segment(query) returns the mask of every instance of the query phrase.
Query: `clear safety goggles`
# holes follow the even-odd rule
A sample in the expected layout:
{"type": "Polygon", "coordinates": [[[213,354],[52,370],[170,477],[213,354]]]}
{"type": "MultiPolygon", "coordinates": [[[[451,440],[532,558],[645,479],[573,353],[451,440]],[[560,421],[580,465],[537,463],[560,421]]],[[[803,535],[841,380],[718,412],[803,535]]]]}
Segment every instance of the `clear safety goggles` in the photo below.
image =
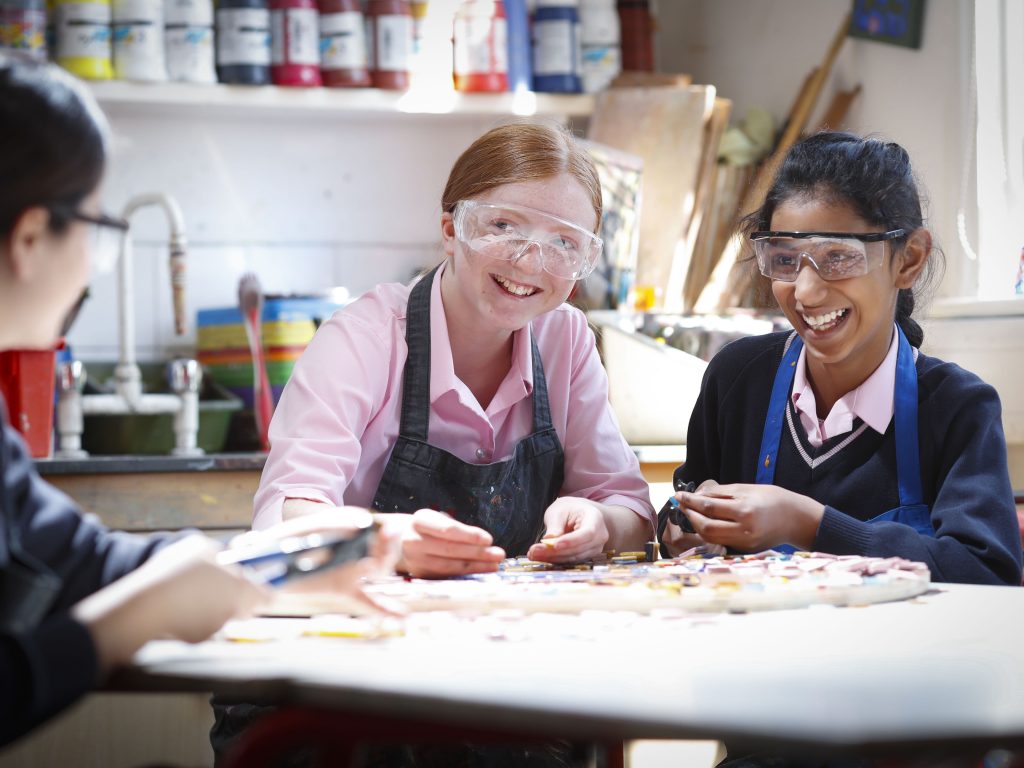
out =
{"type": "Polygon", "coordinates": [[[517,261],[535,248],[539,254],[542,268],[555,277],[572,280],[583,279],[593,271],[602,249],[602,240],[587,229],[538,210],[522,206],[492,204],[471,200],[463,200],[457,204],[454,215],[455,236],[470,250],[496,260],[517,261]]]}
{"type": "Polygon", "coordinates": [[[822,279],[832,281],[862,276],[880,266],[884,260],[886,242],[907,234],[903,228],[879,233],[844,233],[759,231],[752,233],[751,238],[761,274],[773,280],[795,282],[805,257],[822,279]]]}
{"type": "Polygon", "coordinates": [[[93,215],[70,209],[60,208],[59,212],[71,219],[90,225],[89,247],[91,270],[94,275],[110,272],[116,263],[119,254],[121,239],[129,228],[129,222],[125,219],[104,214],[93,215]]]}

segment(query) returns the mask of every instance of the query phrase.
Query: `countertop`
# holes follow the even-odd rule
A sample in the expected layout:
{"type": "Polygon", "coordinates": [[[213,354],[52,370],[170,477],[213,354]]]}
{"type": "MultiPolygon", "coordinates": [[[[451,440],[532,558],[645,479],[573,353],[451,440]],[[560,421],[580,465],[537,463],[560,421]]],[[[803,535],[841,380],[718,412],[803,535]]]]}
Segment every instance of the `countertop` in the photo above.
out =
{"type": "Polygon", "coordinates": [[[46,476],[93,474],[149,473],[224,471],[262,471],[267,455],[262,452],[234,453],[211,454],[193,457],[182,457],[166,455],[142,455],[94,456],[83,459],[38,459],[35,464],[40,474],[46,476]]]}

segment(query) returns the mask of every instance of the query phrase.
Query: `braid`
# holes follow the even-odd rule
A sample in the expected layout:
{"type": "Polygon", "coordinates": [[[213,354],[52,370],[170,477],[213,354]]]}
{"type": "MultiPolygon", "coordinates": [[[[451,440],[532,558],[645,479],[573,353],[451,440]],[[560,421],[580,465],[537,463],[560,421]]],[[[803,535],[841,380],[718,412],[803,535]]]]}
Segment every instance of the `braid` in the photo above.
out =
{"type": "Polygon", "coordinates": [[[912,289],[900,289],[898,294],[895,315],[896,322],[903,331],[911,345],[916,348],[920,348],[923,342],[924,336],[923,330],[916,320],[912,317],[915,306],[915,297],[912,289]]]}

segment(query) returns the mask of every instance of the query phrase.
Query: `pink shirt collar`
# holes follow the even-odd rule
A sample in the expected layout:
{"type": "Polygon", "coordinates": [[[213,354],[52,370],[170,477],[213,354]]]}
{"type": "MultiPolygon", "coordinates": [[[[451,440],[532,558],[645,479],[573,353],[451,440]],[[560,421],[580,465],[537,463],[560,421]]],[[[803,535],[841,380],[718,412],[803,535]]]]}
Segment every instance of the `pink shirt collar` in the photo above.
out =
{"type": "MultiPolygon", "coordinates": [[[[533,385],[532,356],[530,340],[530,326],[513,333],[513,351],[511,368],[488,407],[486,413],[494,413],[508,408],[532,393],[533,385]]],[[[431,344],[431,357],[430,399],[432,404],[449,393],[455,393],[465,405],[475,403],[475,399],[464,384],[455,376],[451,345],[431,344]]],[[[448,338],[447,321],[441,291],[441,279],[447,266],[447,259],[438,270],[431,288],[431,338],[448,338]]]]}
{"type": "Polygon", "coordinates": [[[840,398],[823,421],[818,420],[814,394],[806,375],[806,346],[801,350],[794,375],[792,399],[810,443],[818,448],[824,441],[852,430],[854,419],[858,417],[879,434],[884,434],[893,416],[896,366],[898,349],[898,335],[894,332],[886,357],[874,372],[860,385],[840,398]]]}

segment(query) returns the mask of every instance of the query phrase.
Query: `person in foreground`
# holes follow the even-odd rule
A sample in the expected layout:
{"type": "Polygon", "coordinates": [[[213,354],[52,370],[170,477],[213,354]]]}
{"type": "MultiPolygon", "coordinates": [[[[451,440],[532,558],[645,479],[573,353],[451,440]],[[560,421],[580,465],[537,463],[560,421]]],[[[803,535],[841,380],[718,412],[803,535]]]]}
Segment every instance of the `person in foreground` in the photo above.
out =
{"type": "MultiPolygon", "coordinates": [[[[198,534],[136,536],[106,530],[94,517],[83,515],[71,500],[39,477],[22,439],[9,424],[5,405],[0,397],[0,745],[6,744],[72,704],[151,639],[168,637],[196,643],[210,636],[232,617],[247,614],[267,599],[270,592],[238,568],[217,564],[218,544],[198,534]]],[[[107,155],[107,132],[102,115],[85,89],[58,68],[0,52],[0,350],[54,347],[63,316],[81,295],[93,266],[115,253],[107,241],[127,225],[100,212],[99,190],[107,155]]],[[[310,579],[309,588],[338,589],[361,597],[359,578],[385,559],[386,537],[381,537],[375,557],[310,579]]],[[[365,524],[366,511],[348,510],[346,514],[310,518],[277,527],[266,535],[286,536],[318,531],[350,532],[365,524]]]]}
{"type": "Polygon", "coordinates": [[[608,382],[584,314],[565,303],[575,284],[592,270],[602,244],[597,235],[602,209],[600,182],[591,159],[566,130],[551,125],[520,123],[496,127],[475,141],[455,162],[442,195],[439,225],[445,260],[413,285],[382,284],[339,312],[320,328],[294,370],[270,425],[271,450],[255,501],[254,528],[342,504],[368,507],[392,517],[403,532],[401,569],[416,576],[436,577],[495,570],[506,555],[558,562],[582,561],[609,549],[640,550],[653,536],[653,507],[636,458],[622,437],[608,402],[608,382]]]}
{"type": "Polygon", "coordinates": [[[913,318],[916,291],[928,284],[937,256],[924,219],[909,156],[898,144],[827,131],[798,142],[787,155],[761,208],[744,221],[761,273],[770,279],[774,296],[795,331],[741,339],[724,347],[709,365],[688,429],[687,462],[677,472],[697,490],[676,494],[698,536],[669,523],[661,541],[674,554],[701,540],[742,552],[791,547],[843,555],[898,556],[927,563],[934,581],[1016,585],[1021,584],[1021,548],[997,392],[973,373],[920,352],[924,332],[913,318]]]}

